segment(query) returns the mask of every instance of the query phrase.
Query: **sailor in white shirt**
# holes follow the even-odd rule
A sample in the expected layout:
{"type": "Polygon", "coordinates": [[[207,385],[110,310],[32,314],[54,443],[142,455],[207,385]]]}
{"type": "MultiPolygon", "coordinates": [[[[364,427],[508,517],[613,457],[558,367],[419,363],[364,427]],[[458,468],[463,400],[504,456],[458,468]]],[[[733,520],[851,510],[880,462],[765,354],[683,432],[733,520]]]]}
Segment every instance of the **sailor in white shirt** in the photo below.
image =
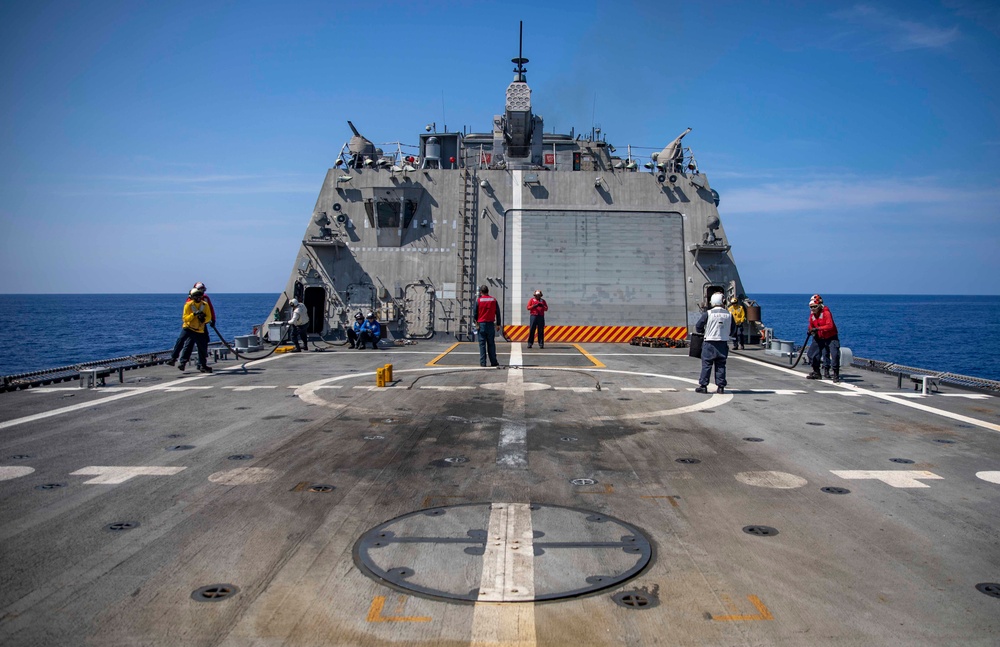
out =
{"type": "Polygon", "coordinates": [[[723,393],[727,383],[726,376],[726,363],[728,355],[728,339],[735,334],[735,325],[732,315],[723,306],[724,298],[722,292],[716,292],[711,297],[710,301],[711,309],[703,313],[695,325],[695,331],[704,334],[704,341],[701,354],[702,366],[699,382],[699,386],[694,390],[699,393],[707,393],[707,386],[710,380],[713,366],[715,370],[715,381],[718,393],[723,393]]]}

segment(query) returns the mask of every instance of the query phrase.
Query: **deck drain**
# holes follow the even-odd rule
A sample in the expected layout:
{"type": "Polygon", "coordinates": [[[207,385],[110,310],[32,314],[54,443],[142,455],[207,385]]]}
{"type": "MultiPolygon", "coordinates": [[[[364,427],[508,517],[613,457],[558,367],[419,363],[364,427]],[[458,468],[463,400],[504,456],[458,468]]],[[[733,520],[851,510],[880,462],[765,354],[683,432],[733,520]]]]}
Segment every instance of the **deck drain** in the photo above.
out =
{"type": "Polygon", "coordinates": [[[579,438],[568,436],[562,436],[564,437],[560,437],[560,441],[567,442],[577,442],[579,438]]]}
{"type": "Polygon", "coordinates": [[[240,461],[243,460],[250,460],[255,456],[251,454],[235,454],[227,457],[229,461],[230,460],[240,461]]]}
{"type": "Polygon", "coordinates": [[[588,478],[576,478],[569,481],[572,485],[581,486],[595,485],[597,482],[596,480],[588,478]]]}
{"type": "Polygon", "coordinates": [[[443,461],[454,464],[468,462],[469,458],[458,456],[456,457],[446,457],[443,461]]]}
{"type": "Polygon", "coordinates": [[[309,487],[308,491],[312,492],[321,493],[327,493],[332,492],[336,487],[331,485],[325,484],[316,484],[309,487]]]}
{"type": "Polygon", "coordinates": [[[633,398],[623,397],[618,397],[620,398],[616,398],[620,401],[631,401],[632,399],[633,398]]]}
{"type": "Polygon", "coordinates": [[[889,458],[890,462],[892,462],[902,464],[913,464],[914,462],[913,460],[904,458],[889,458]]]}
{"type": "Polygon", "coordinates": [[[820,490],[825,493],[841,495],[850,493],[850,490],[845,488],[839,487],[824,487],[820,490]]]}
{"type": "Polygon", "coordinates": [[[716,412],[710,409],[702,409],[704,410],[700,410],[699,413],[706,414],[713,414],[716,412]]]}
{"type": "Polygon", "coordinates": [[[757,398],[753,400],[757,402],[767,402],[770,400],[766,399],[757,398]]]}
{"type": "Polygon", "coordinates": [[[240,406],[242,407],[236,407],[233,409],[238,410],[247,410],[251,407],[240,406]]]}
{"type": "Polygon", "coordinates": [[[697,464],[701,462],[700,459],[692,458],[679,458],[674,461],[683,464],[697,464]]]}
{"type": "Polygon", "coordinates": [[[109,524],[105,527],[106,530],[116,532],[131,530],[140,526],[139,522],[126,521],[124,522],[116,522],[109,524]]]}
{"type": "Polygon", "coordinates": [[[36,486],[35,489],[42,490],[53,490],[62,488],[67,487],[67,483],[62,482],[60,483],[49,483],[36,486]]]}
{"type": "Polygon", "coordinates": [[[856,411],[852,413],[855,415],[867,416],[870,415],[868,412],[860,411],[856,411]]]}
{"type": "Polygon", "coordinates": [[[660,424],[659,422],[655,421],[644,421],[640,424],[650,426],[656,426],[660,424]]]}
{"type": "Polygon", "coordinates": [[[976,589],[985,594],[994,597],[1000,598],[1000,583],[980,583],[976,585],[976,589]]]}
{"type": "Polygon", "coordinates": [[[756,437],[744,437],[743,440],[749,442],[764,442],[764,439],[756,437]]]}
{"type": "Polygon", "coordinates": [[[363,437],[363,440],[370,441],[381,440],[385,440],[385,436],[381,435],[367,435],[363,437]]]}
{"type": "Polygon", "coordinates": [[[9,460],[23,460],[32,458],[32,455],[24,454],[16,454],[8,457],[9,460]]]}
{"type": "Polygon", "coordinates": [[[552,411],[557,413],[561,413],[567,411],[564,409],[560,409],[556,408],[558,409],[552,409],[552,411]]]}
{"type": "Polygon", "coordinates": [[[620,606],[631,609],[647,609],[652,608],[658,605],[658,598],[645,593],[637,591],[622,591],[611,596],[612,601],[620,606]]]}
{"type": "Polygon", "coordinates": [[[772,527],[759,525],[751,525],[745,527],[742,529],[745,533],[757,536],[773,536],[779,534],[778,530],[772,527]]]}
{"type": "Polygon", "coordinates": [[[644,570],[652,556],[652,545],[641,530],[620,520],[590,510],[538,504],[488,502],[457,505],[411,512],[374,527],[362,535],[354,545],[355,564],[370,578],[404,592],[438,599],[486,602],[528,602],[569,598],[618,587],[644,570]],[[500,519],[526,524],[534,530],[528,538],[520,537],[517,541],[497,542],[486,530],[500,519]],[[511,559],[522,553],[543,557],[534,559],[532,573],[527,580],[523,571],[509,565],[511,559]],[[501,586],[483,585],[481,574],[485,565],[497,565],[501,586]],[[449,564],[447,577],[437,577],[434,564],[449,564]],[[580,571],[580,564],[602,565],[597,569],[580,571]],[[600,523],[586,522],[592,517],[603,519],[600,523]]]}
{"type": "Polygon", "coordinates": [[[173,439],[180,438],[185,436],[185,434],[179,433],[173,433],[165,436],[166,438],[170,438],[173,439]]]}
{"type": "Polygon", "coordinates": [[[191,593],[192,600],[210,602],[223,600],[233,596],[240,591],[237,587],[231,584],[215,584],[202,587],[191,593]]]}
{"type": "Polygon", "coordinates": [[[973,428],[972,425],[964,424],[958,424],[957,427],[960,428],[964,428],[969,429],[973,428]]]}
{"type": "Polygon", "coordinates": [[[812,426],[825,426],[825,423],[817,422],[808,422],[805,424],[812,426]]]}
{"type": "Polygon", "coordinates": [[[171,451],[181,451],[193,449],[196,447],[192,445],[173,445],[175,446],[170,446],[165,449],[171,451]]]}
{"type": "Polygon", "coordinates": [[[956,441],[949,439],[935,439],[932,441],[937,443],[944,444],[954,444],[957,442],[956,441]]]}
{"type": "Polygon", "coordinates": [[[141,421],[144,419],[142,418],[130,418],[126,420],[130,422],[136,422],[141,421]]]}

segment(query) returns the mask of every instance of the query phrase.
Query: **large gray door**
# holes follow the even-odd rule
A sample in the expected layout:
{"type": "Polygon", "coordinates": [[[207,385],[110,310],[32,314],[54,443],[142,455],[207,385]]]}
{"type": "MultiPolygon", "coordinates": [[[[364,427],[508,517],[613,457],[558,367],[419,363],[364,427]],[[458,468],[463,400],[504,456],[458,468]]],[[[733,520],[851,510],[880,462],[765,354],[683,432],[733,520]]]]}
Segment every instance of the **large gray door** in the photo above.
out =
{"type": "Polygon", "coordinates": [[[546,325],[595,326],[687,326],[684,274],[683,219],[679,213],[519,211],[507,214],[505,273],[507,323],[526,326],[528,319],[525,304],[536,288],[543,291],[551,309],[546,317],[546,325]],[[520,269],[520,277],[514,275],[516,267],[520,269]]]}

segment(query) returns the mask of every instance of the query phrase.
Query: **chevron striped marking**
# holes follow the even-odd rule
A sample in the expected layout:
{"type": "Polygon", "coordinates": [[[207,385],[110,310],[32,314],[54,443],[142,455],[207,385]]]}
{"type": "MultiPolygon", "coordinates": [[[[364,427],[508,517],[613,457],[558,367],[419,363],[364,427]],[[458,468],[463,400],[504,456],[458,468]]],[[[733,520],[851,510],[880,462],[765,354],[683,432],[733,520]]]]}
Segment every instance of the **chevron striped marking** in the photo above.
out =
{"type": "MultiPolygon", "coordinates": [[[[545,342],[604,343],[627,343],[635,336],[651,337],[668,337],[674,339],[683,339],[687,337],[687,327],[639,326],[545,326],[545,342]]],[[[512,341],[520,342],[528,340],[529,326],[504,326],[504,333],[512,341]]]]}

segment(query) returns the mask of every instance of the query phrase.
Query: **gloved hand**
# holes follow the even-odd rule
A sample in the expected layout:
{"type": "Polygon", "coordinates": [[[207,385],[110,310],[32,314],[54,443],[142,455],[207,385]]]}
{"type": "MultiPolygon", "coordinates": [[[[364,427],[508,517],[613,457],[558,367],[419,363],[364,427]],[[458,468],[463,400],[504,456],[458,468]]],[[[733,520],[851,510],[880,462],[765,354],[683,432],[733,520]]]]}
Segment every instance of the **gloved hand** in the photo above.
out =
{"type": "Polygon", "coordinates": [[[199,313],[195,313],[196,318],[200,321],[198,322],[204,323],[206,320],[206,315],[201,312],[197,312],[199,313]]]}
{"type": "Polygon", "coordinates": [[[808,334],[811,335],[815,334],[817,330],[818,329],[812,328],[811,327],[808,331],[808,334]]]}

